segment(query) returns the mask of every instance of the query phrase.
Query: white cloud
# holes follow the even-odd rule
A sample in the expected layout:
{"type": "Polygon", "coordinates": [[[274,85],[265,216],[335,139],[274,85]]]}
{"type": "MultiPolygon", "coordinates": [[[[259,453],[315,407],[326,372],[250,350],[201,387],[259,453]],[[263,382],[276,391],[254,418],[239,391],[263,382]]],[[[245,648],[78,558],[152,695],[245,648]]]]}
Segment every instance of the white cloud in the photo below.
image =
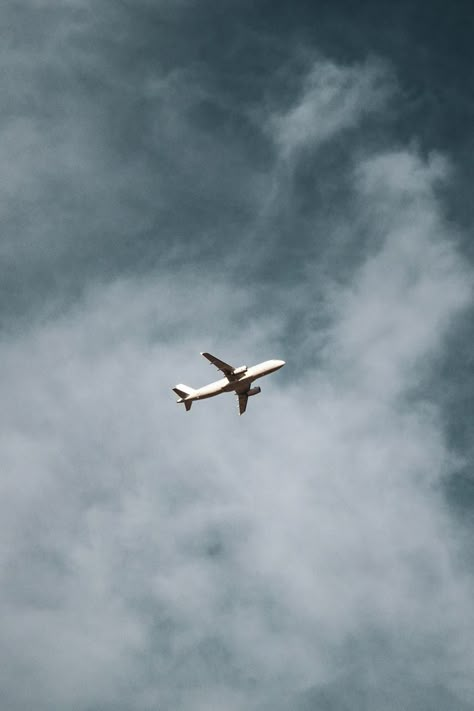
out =
{"type": "Polygon", "coordinates": [[[363,118],[371,113],[380,111],[393,93],[393,78],[385,65],[378,61],[369,61],[362,65],[342,66],[326,60],[319,60],[314,63],[310,72],[305,78],[301,95],[295,105],[290,107],[287,111],[271,116],[269,123],[269,128],[283,157],[287,158],[297,151],[311,148],[328,141],[342,131],[357,126],[363,118]]]}
{"type": "Polygon", "coordinates": [[[446,174],[445,164],[437,155],[424,162],[414,153],[404,151],[378,155],[361,163],[355,173],[355,190],[359,200],[359,218],[377,246],[374,254],[368,257],[353,285],[337,296],[342,312],[334,337],[337,343],[337,355],[347,355],[348,363],[358,368],[357,374],[363,388],[370,386],[380,398],[384,390],[392,397],[404,386],[413,366],[418,366],[419,371],[412,371],[415,378],[423,369],[432,350],[449,327],[453,314],[470,304],[472,277],[454,248],[454,239],[443,219],[435,193],[435,186],[446,174]]]}

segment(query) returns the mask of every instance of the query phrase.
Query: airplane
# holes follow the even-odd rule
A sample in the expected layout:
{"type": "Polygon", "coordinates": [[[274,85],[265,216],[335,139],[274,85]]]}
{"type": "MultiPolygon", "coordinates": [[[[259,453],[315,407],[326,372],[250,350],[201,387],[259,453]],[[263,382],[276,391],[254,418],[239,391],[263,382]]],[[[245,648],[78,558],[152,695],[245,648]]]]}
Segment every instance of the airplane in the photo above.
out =
{"type": "Polygon", "coordinates": [[[284,360],[268,360],[250,367],[242,366],[235,368],[231,365],[206,352],[200,353],[224,374],[224,378],[197,389],[192,388],[183,384],[178,384],[172,389],[180,398],[175,402],[184,404],[186,411],[190,411],[193,402],[199,400],[210,398],[225,392],[235,392],[238,398],[239,412],[241,416],[246,410],[248,398],[261,392],[261,387],[251,387],[253,381],[278,370],[286,364],[284,360]]]}

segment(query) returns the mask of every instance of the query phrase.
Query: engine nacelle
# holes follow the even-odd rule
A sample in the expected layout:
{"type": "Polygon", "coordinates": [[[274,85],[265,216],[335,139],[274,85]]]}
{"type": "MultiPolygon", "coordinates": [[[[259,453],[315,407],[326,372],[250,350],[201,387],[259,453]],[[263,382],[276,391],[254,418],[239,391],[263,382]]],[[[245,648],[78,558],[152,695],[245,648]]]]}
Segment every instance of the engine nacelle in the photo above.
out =
{"type": "Polygon", "coordinates": [[[244,365],[233,370],[233,375],[239,375],[245,373],[247,370],[247,366],[244,365]]]}
{"type": "Polygon", "coordinates": [[[253,388],[252,388],[247,392],[247,396],[251,396],[259,394],[261,392],[261,388],[259,387],[255,387],[253,388]]]}

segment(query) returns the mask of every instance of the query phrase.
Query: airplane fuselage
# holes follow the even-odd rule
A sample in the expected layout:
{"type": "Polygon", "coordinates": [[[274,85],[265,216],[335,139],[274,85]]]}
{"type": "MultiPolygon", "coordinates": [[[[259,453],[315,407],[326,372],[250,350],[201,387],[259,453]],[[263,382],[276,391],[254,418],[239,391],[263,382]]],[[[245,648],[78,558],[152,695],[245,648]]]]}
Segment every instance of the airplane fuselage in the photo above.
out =
{"type": "Polygon", "coordinates": [[[244,392],[251,384],[255,380],[278,370],[286,363],[281,360],[268,360],[248,368],[241,375],[237,375],[231,379],[225,377],[200,388],[197,389],[185,399],[189,400],[200,400],[212,397],[225,392],[244,392]]]}
{"type": "Polygon", "coordinates": [[[248,398],[261,392],[261,387],[251,387],[252,382],[275,371],[286,365],[284,360],[268,360],[250,367],[245,366],[235,367],[207,352],[203,352],[200,354],[224,374],[223,378],[197,389],[181,383],[171,389],[179,396],[178,403],[183,403],[186,411],[190,411],[193,402],[199,400],[210,398],[225,392],[233,392],[237,395],[239,412],[241,416],[246,410],[248,398]]]}

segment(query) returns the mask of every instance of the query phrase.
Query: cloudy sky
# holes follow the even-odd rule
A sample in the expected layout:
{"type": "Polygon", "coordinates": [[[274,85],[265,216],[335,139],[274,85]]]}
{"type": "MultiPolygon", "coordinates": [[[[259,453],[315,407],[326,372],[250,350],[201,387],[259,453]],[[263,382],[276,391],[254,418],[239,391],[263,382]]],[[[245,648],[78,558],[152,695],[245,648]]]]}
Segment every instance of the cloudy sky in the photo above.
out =
{"type": "Polygon", "coordinates": [[[473,171],[472,3],[322,0],[3,0],[1,18],[0,247],[0,708],[10,711],[271,711],[468,711],[474,707],[474,496],[472,428],[473,403],[473,171]],[[180,381],[198,387],[217,374],[198,354],[204,349],[236,365],[283,357],[287,367],[267,380],[241,419],[232,395],[195,405],[190,413],[175,404],[171,387],[180,381]]]}

